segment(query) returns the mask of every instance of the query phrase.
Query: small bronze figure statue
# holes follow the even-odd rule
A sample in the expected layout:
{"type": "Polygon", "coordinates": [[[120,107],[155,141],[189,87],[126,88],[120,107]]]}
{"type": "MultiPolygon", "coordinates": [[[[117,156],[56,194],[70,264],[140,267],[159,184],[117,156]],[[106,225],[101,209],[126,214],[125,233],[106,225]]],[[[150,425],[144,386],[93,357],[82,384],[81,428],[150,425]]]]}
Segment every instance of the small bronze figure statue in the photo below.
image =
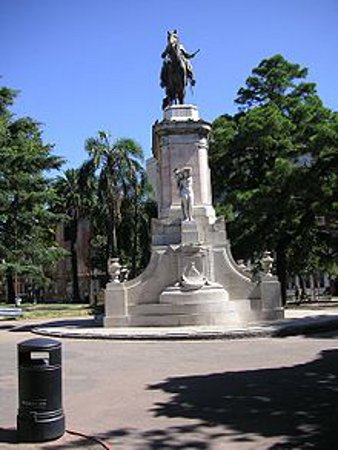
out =
{"type": "Polygon", "coordinates": [[[167,46],[161,56],[164,59],[160,76],[161,83],[160,84],[162,88],[165,88],[166,96],[163,100],[162,108],[164,109],[168,106],[174,104],[183,104],[188,81],[192,87],[196,82],[194,76],[193,69],[190,60],[200,51],[198,50],[191,54],[187,52],[179,40],[177,30],[167,32],[167,46]]]}

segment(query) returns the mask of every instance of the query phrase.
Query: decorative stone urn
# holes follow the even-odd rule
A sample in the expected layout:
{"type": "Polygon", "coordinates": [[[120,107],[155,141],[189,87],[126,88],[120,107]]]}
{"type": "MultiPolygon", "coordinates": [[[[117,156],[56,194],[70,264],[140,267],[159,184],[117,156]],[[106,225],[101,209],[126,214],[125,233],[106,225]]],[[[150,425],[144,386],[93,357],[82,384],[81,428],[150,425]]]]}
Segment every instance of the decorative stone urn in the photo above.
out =
{"type": "Polygon", "coordinates": [[[116,258],[110,258],[108,261],[108,271],[110,278],[113,283],[120,283],[121,265],[118,258],[114,257],[116,258]]]}
{"type": "Polygon", "coordinates": [[[271,252],[269,251],[265,251],[261,260],[261,263],[263,271],[266,275],[268,275],[272,276],[272,268],[274,260],[271,255],[271,252]]]}

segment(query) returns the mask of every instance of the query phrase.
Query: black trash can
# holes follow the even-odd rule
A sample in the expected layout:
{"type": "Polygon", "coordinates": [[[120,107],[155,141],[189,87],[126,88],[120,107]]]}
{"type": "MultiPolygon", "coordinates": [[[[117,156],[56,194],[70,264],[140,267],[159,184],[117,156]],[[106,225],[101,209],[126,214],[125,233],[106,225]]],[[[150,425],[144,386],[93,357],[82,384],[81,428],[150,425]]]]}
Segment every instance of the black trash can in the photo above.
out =
{"type": "Polygon", "coordinates": [[[61,343],[55,340],[42,338],[38,338],[28,340],[18,344],[19,388],[19,406],[17,418],[17,428],[19,441],[24,442],[36,442],[52,440],[62,436],[65,431],[65,419],[62,406],[62,374],[61,343]]]}

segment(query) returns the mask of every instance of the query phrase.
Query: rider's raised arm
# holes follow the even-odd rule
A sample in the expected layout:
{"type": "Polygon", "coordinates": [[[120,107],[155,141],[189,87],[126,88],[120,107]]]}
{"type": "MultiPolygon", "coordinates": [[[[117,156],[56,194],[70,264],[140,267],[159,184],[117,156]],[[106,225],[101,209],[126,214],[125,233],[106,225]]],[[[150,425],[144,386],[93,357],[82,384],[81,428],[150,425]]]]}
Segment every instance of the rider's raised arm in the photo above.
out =
{"type": "Polygon", "coordinates": [[[196,55],[200,50],[201,49],[199,49],[193,53],[188,53],[182,45],[181,47],[181,51],[184,57],[188,59],[191,59],[195,57],[196,55]]]}

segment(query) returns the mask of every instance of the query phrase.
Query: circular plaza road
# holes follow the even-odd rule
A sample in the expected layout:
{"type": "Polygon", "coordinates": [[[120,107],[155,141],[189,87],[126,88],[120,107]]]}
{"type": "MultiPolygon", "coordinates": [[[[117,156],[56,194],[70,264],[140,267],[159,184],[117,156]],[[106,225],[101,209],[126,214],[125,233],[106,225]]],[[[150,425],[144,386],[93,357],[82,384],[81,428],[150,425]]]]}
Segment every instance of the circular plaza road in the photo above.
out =
{"type": "MultiPolygon", "coordinates": [[[[63,371],[64,405],[68,429],[99,437],[112,449],[249,449],[337,449],[338,435],[338,333],[324,333],[310,337],[266,338],[237,340],[136,342],[61,339],[63,346],[63,371]]],[[[17,408],[17,384],[16,347],[17,343],[35,336],[28,332],[14,331],[13,322],[0,322],[0,356],[1,360],[0,379],[0,449],[79,449],[100,450],[104,446],[84,438],[67,435],[56,441],[43,444],[15,444],[15,428],[17,408]]]]}

